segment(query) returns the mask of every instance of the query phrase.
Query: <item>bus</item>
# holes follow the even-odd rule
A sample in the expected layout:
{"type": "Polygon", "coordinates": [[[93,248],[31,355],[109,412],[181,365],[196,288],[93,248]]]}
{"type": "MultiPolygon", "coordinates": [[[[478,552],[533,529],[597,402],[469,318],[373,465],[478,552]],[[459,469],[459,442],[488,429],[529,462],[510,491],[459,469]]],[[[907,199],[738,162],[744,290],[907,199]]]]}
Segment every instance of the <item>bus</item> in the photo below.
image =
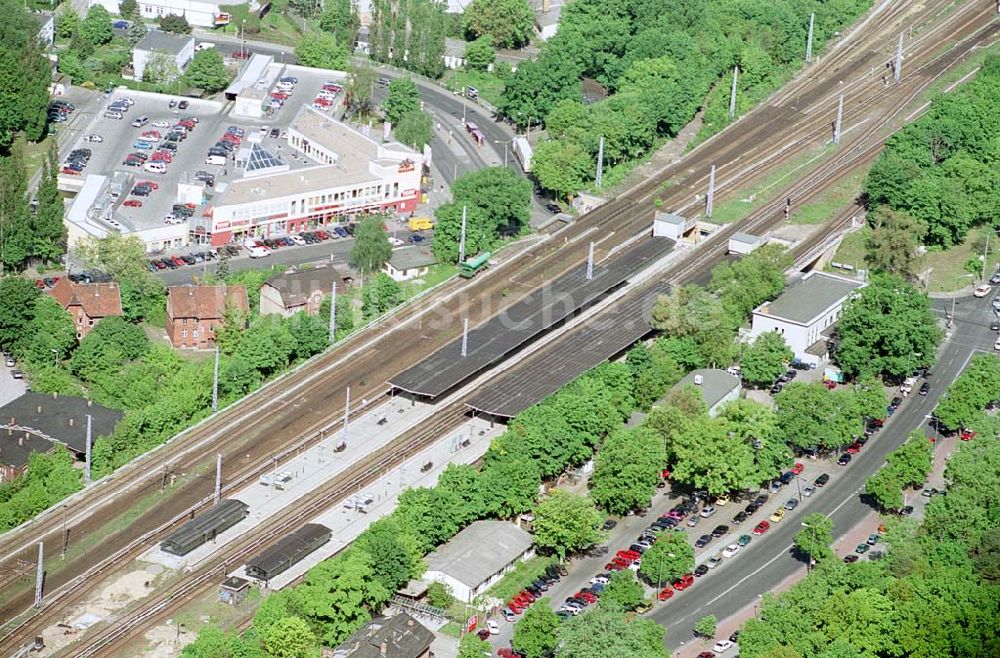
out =
{"type": "Polygon", "coordinates": [[[479,272],[487,267],[491,256],[491,252],[484,252],[478,255],[467,259],[459,265],[459,276],[469,279],[474,277],[479,272]]]}

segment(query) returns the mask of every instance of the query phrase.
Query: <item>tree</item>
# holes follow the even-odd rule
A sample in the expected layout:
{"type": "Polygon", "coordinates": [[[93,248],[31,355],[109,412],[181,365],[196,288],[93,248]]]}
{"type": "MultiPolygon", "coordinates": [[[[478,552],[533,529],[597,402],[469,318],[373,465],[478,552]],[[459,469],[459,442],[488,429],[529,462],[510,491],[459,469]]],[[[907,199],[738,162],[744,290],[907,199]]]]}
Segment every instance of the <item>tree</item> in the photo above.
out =
{"type": "Polygon", "coordinates": [[[852,375],[882,373],[889,376],[900,377],[907,375],[918,367],[933,364],[936,346],[943,336],[931,311],[928,298],[897,275],[880,275],[872,277],[870,284],[863,288],[845,303],[838,325],[839,344],[834,357],[845,372],[852,375]]]}
{"type": "Polygon", "coordinates": [[[306,658],[319,655],[316,639],[306,621],[296,616],[292,616],[278,620],[263,632],[261,636],[262,644],[272,658],[306,658]]]}
{"type": "Polygon", "coordinates": [[[144,22],[137,20],[130,24],[127,33],[127,38],[129,45],[133,48],[145,37],[148,31],[144,22]]]}
{"type": "Polygon", "coordinates": [[[40,294],[38,290],[29,280],[12,276],[5,276],[0,279],[0,346],[8,349],[26,337],[29,328],[34,317],[35,303],[40,294]]]}
{"type": "Polygon", "coordinates": [[[478,38],[467,45],[464,54],[465,66],[470,70],[485,72],[492,66],[496,58],[496,53],[488,34],[478,38]]]}
{"type": "Polygon", "coordinates": [[[467,35],[473,38],[489,38],[495,47],[517,49],[527,44],[531,37],[534,24],[534,11],[525,0],[474,0],[466,8],[463,14],[463,27],[467,35]]]}
{"type": "MultiPolygon", "coordinates": [[[[337,307],[335,317],[335,335],[338,340],[342,337],[351,333],[354,329],[354,308],[350,296],[338,295],[337,300],[337,307]]],[[[330,315],[330,307],[332,296],[325,296],[320,306],[319,317],[328,319],[330,315]]]]}
{"type": "MultiPolygon", "coordinates": [[[[27,179],[23,159],[23,142],[19,140],[13,144],[9,154],[0,158],[0,223],[4,231],[3,240],[0,244],[0,259],[4,266],[20,270],[34,253],[35,241],[31,223],[31,215],[27,201],[27,179]]],[[[0,113],[0,126],[4,123],[0,113]]]]}
{"type": "Polygon", "coordinates": [[[752,449],[754,467],[748,479],[754,483],[761,483],[772,479],[785,467],[789,465],[791,456],[786,442],[781,438],[776,415],[770,407],[747,399],[737,399],[724,405],[717,416],[726,422],[728,435],[733,439],[738,440],[752,449]]]}
{"type": "Polygon", "coordinates": [[[859,377],[852,389],[857,411],[862,418],[879,419],[885,419],[888,401],[885,389],[880,381],[872,376],[859,377]]]}
{"type": "Polygon", "coordinates": [[[644,553],[639,573],[649,582],[659,588],[683,575],[692,571],[695,565],[693,548],[684,533],[660,533],[653,545],[644,553]]]}
{"type": "Polygon", "coordinates": [[[804,554],[808,555],[811,560],[818,562],[835,558],[835,554],[831,548],[833,541],[833,522],[823,514],[813,513],[804,518],[802,522],[803,529],[796,534],[793,541],[795,547],[804,554]]]}
{"type": "Polygon", "coordinates": [[[531,184],[509,168],[497,166],[483,169],[460,176],[452,185],[453,202],[458,205],[477,206],[483,210],[494,235],[503,230],[515,232],[527,223],[530,217],[531,184]]]}
{"type": "Polygon", "coordinates": [[[582,186],[591,173],[591,163],[589,155],[577,143],[566,140],[550,139],[539,143],[533,152],[532,161],[532,170],[542,188],[554,193],[557,198],[571,199],[582,186]]]}
{"type": "MultiPolygon", "coordinates": [[[[435,237],[432,248],[437,259],[441,262],[457,263],[459,259],[459,246],[461,238],[461,231],[463,207],[454,201],[440,205],[435,211],[435,237]]],[[[488,218],[485,211],[477,206],[465,206],[466,215],[465,250],[466,258],[491,249],[496,242],[495,226],[488,218]]]]}
{"type": "Polygon", "coordinates": [[[328,323],[318,316],[307,313],[297,313],[286,320],[288,330],[294,341],[292,360],[297,361],[305,360],[323,351],[328,346],[328,323]]]}
{"type": "Polygon", "coordinates": [[[47,262],[55,260],[65,252],[66,230],[63,219],[65,206],[58,189],[58,156],[53,143],[43,170],[36,196],[37,202],[33,225],[33,231],[35,238],[34,254],[47,262]]]}
{"type": "Polygon", "coordinates": [[[117,316],[101,319],[83,339],[73,355],[71,367],[72,371],[86,381],[95,382],[99,373],[111,373],[112,377],[117,376],[123,361],[133,361],[147,353],[150,345],[149,340],[141,328],[117,316]]]}
{"type": "Polygon", "coordinates": [[[993,583],[1000,581],[1000,528],[992,528],[983,533],[977,544],[970,549],[970,557],[975,568],[982,578],[993,583]]]}
{"type": "Polygon", "coordinates": [[[136,322],[163,309],[164,303],[164,285],[161,280],[151,274],[145,266],[145,249],[141,241],[133,235],[125,236],[114,234],[104,238],[92,238],[76,243],[76,257],[87,267],[100,270],[109,274],[118,284],[121,297],[124,317],[131,322],[136,322]]]}
{"type": "Polygon", "coordinates": [[[40,364],[57,362],[66,359],[76,344],[76,330],[73,320],[54,298],[42,294],[35,299],[32,319],[18,343],[14,345],[14,351],[27,360],[40,364]]]}
{"type": "Polygon", "coordinates": [[[667,658],[664,646],[664,631],[662,626],[651,620],[640,618],[630,620],[623,612],[605,609],[602,596],[601,606],[566,621],[559,634],[558,658],[667,658]]]}
{"type": "Polygon", "coordinates": [[[484,514],[506,519],[531,510],[537,500],[541,483],[538,467],[532,460],[507,459],[500,461],[492,461],[485,466],[480,473],[479,481],[483,503],[484,514]]]}
{"type": "Polygon", "coordinates": [[[337,43],[353,46],[360,26],[360,18],[354,4],[349,0],[328,0],[325,4],[319,19],[319,28],[334,35],[337,43]]]}
{"type": "Polygon", "coordinates": [[[303,35],[295,49],[296,56],[302,65],[318,68],[334,70],[343,70],[347,64],[348,51],[346,46],[338,42],[333,34],[314,30],[303,35]]]}
{"type": "Polygon", "coordinates": [[[512,642],[513,646],[528,658],[545,658],[551,655],[555,649],[558,641],[558,633],[561,623],[549,604],[547,599],[542,598],[541,605],[534,605],[528,608],[521,619],[515,624],[512,642]]]}
{"type": "Polygon", "coordinates": [[[631,569],[611,573],[610,581],[601,594],[600,605],[603,609],[621,612],[628,612],[634,610],[643,602],[644,592],[642,585],[637,581],[635,574],[631,569]]]}
{"type": "Polygon", "coordinates": [[[195,53],[184,74],[185,79],[188,85],[212,93],[222,90],[228,85],[230,77],[225,67],[222,55],[216,48],[209,48],[195,53]]]}
{"type": "Polygon", "coordinates": [[[69,39],[76,33],[80,25],[80,19],[79,15],[73,7],[66,5],[56,19],[56,34],[61,39],[69,39]]]}
{"type": "Polygon", "coordinates": [[[355,232],[355,242],[351,249],[349,256],[349,263],[355,269],[363,273],[368,274],[379,271],[382,267],[391,258],[392,248],[388,236],[383,227],[383,220],[379,215],[363,219],[358,225],[355,232]]]}
{"type": "Polygon", "coordinates": [[[105,44],[111,41],[114,36],[111,17],[108,11],[102,6],[96,5],[89,8],[86,16],[83,20],[80,26],[81,35],[91,44],[95,46],[105,44]]]}
{"type": "Polygon", "coordinates": [[[444,610],[448,609],[455,600],[449,585],[436,581],[429,583],[427,590],[427,599],[429,604],[434,607],[444,610]]]}
{"type": "Polygon", "coordinates": [[[595,544],[601,537],[598,527],[603,517],[596,509],[589,498],[555,489],[537,505],[534,512],[535,518],[534,527],[536,542],[540,548],[554,551],[562,561],[567,554],[581,550],[595,544]]]}
{"type": "Polygon", "coordinates": [[[395,591],[412,578],[418,575],[419,556],[416,544],[399,526],[391,516],[375,522],[357,538],[356,546],[370,555],[374,578],[380,582],[387,591],[395,591]]]}
{"type": "Polygon", "coordinates": [[[959,377],[951,384],[936,408],[934,415],[942,426],[955,430],[969,426],[973,421],[991,401],[1000,398],[1000,362],[991,355],[976,355],[970,361],[959,377]]]}
{"type": "Polygon", "coordinates": [[[918,274],[921,254],[920,249],[927,232],[927,225],[905,212],[892,210],[884,206],[880,206],[868,214],[871,227],[865,242],[865,262],[871,271],[897,275],[908,281],[914,280],[918,274]]]}
{"type": "Polygon", "coordinates": [[[746,347],[740,362],[742,378],[753,384],[760,385],[768,385],[773,383],[784,373],[788,362],[794,357],[793,353],[786,343],[783,336],[776,332],[764,332],[753,343],[746,347]]]}
{"type": "Polygon", "coordinates": [[[373,101],[372,94],[376,79],[377,73],[373,68],[366,66],[354,66],[349,68],[350,73],[345,92],[345,100],[350,112],[368,116],[373,110],[373,101]]]}
{"type": "Polygon", "coordinates": [[[426,112],[418,110],[405,113],[400,120],[399,124],[395,126],[395,134],[400,141],[412,147],[416,150],[422,150],[424,146],[430,142],[432,135],[432,128],[433,118],[426,112]]]}
{"type": "Polygon", "coordinates": [[[744,322],[753,310],[766,301],[774,299],[784,290],[786,283],[784,272],[791,263],[791,256],[784,247],[776,244],[769,244],[736,261],[724,261],[712,269],[712,277],[707,289],[715,293],[737,323],[744,322]]]}
{"type": "Polygon", "coordinates": [[[663,439],[653,428],[641,427],[633,429],[621,429],[611,434],[597,455],[594,472],[591,479],[591,494],[594,500],[602,509],[615,514],[623,514],[631,509],[638,509],[648,504],[653,494],[666,458],[663,439]]]}
{"type": "Polygon", "coordinates": [[[930,473],[933,465],[933,451],[931,443],[926,439],[922,432],[918,430],[910,434],[907,441],[887,456],[887,463],[896,474],[901,484],[905,487],[915,487],[923,484],[930,473]]]}
{"type": "Polygon", "coordinates": [[[675,456],[672,478],[678,482],[692,485],[697,488],[706,490],[710,495],[718,496],[756,484],[752,479],[756,471],[752,447],[740,439],[729,434],[728,422],[702,414],[681,419],[673,437],[672,450],[675,456]]]}
{"type": "Polygon", "coordinates": [[[398,124],[406,114],[421,110],[421,103],[419,90],[414,82],[407,78],[396,78],[389,83],[387,94],[382,106],[387,121],[394,125],[398,124]]]}
{"type": "Polygon", "coordinates": [[[165,32],[176,34],[190,34],[192,29],[186,18],[182,15],[172,14],[168,14],[161,17],[159,20],[161,30],[165,32]]]}
{"type": "Polygon", "coordinates": [[[181,74],[179,69],[173,56],[165,51],[153,51],[146,62],[142,74],[142,81],[160,85],[168,85],[173,83],[178,80],[181,74]]]}
{"type": "Polygon", "coordinates": [[[479,639],[477,635],[473,633],[468,633],[463,635],[459,644],[457,658],[482,658],[492,653],[492,646],[487,642],[479,639]]]}
{"type": "Polygon", "coordinates": [[[122,0],[119,4],[119,13],[121,17],[130,21],[141,21],[140,9],[137,0],[122,0]]]}
{"type": "Polygon", "coordinates": [[[380,272],[362,291],[362,313],[366,320],[371,320],[388,311],[401,303],[403,299],[400,285],[385,273],[380,272]]]}
{"type": "Polygon", "coordinates": [[[701,618],[694,624],[694,634],[707,638],[711,638],[715,636],[718,621],[715,615],[708,615],[701,618]]]}
{"type": "Polygon", "coordinates": [[[902,484],[894,469],[884,466],[866,481],[866,493],[871,496],[883,510],[900,509],[903,505],[902,484]]]}
{"type": "Polygon", "coordinates": [[[288,7],[296,13],[305,18],[315,18],[322,8],[322,2],[318,0],[289,0],[288,7]]]}

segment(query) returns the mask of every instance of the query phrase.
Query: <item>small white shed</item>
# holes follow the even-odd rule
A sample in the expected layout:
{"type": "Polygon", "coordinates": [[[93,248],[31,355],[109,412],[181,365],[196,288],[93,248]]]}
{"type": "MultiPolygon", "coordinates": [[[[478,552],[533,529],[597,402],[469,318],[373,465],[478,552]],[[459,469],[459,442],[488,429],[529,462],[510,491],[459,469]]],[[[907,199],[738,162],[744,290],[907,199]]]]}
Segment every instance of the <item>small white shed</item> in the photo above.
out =
{"type": "Polygon", "coordinates": [[[730,238],[728,248],[728,252],[732,254],[740,254],[744,255],[752,252],[767,243],[767,238],[764,236],[758,236],[741,232],[735,232],[730,238]]]}
{"type": "Polygon", "coordinates": [[[676,214],[661,211],[656,213],[654,217],[653,232],[653,237],[666,237],[675,240],[680,240],[688,231],[694,227],[695,222],[676,214]]]}

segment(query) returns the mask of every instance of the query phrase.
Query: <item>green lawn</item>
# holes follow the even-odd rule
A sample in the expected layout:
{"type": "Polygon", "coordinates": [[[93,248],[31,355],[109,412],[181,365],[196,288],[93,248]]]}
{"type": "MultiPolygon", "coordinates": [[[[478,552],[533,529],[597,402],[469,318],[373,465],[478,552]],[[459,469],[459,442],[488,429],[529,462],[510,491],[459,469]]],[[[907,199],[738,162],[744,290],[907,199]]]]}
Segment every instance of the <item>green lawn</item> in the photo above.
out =
{"type": "MultiPolygon", "coordinates": [[[[982,234],[982,229],[976,229],[969,232],[964,242],[950,249],[945,250],[929,251],[924,257],[924,269],[930,269],[927,286],[928,292],[949,292],[969,285],[979,280],[970,277],[965,265],[978,249],[974,249],[974,245],[978,244],[982,234]]],[[[997,250],[991,249],[991,262],[995,261],[997,250]]],[[[987,266],[987,277],[992,272],[987,266]]]]}
{"type": "MultiPolygon", "coordinates": [[[[865,242],[870,230],[867,225],[859,230],[846,234],[831,261],[854,266],[855,270],[860,269],[868,269],[865,260],[865,242]]],[[[833,267],[828,263],[824,269],[830,272],[843,274],[844,270],[833,267]]]]}
{"type": "Polygon", "coordinates": [[[791,224],[810,225],[823,223],[838,211],[856,199],[861,192],[861,188],[867,173],[867,169],[855,173],[821,194],[812,201],[798,208],[794,208],[790,220],[791,224]]]}
{"type": "Polygon", "coordinates": [[[484,596],[489,596],[501,599],[505,602],[509,600],[542,574],[548,566],[555,563],[555,558],[550,556],[536,556],[528,560],[518,563],[514,570],[509,573],[485,592],[484,596]]]}
{"type": "Polygon", "coordinates": [[[472,86],[477,89],[480,97],[494,106],[498,104],[505,83],[495,74],[460,69],[447,71],[439,83],[446,88],[452,91],[459,91],[466,87],[472,86]]]}

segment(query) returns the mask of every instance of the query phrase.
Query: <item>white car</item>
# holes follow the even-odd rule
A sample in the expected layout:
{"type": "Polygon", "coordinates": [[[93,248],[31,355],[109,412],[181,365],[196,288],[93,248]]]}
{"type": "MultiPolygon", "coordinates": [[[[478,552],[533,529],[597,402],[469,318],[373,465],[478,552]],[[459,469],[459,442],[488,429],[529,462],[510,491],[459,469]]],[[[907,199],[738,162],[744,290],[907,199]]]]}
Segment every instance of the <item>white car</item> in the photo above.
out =
{"type": "Polygon", "coordinates": [[[402,246],[405,244],[403,240],[394,237],[390,237],[389,240],[392,246],[397,247],[402,246]]]}
{"type": "Polygon", "coordinates": [[[987,296],[992,290],[991,286],[984,284],[979,284],[974,289],[974,297],[981,298],[987,296]]]}
{"type": "Polygon", "coordinates": [[[170,127],[170,122],[163,120],[159,120],[152,122],[151,126],[157,128],[166,129],[170,127]]]}
{"type": "Polygon", "coordinates": [[[813,495],[816,491],[816,487],[810,485],[803,488],[802,492],[804,497],[809,497],[813,495]]]}
{"type": "Polygon", "coordinates": [[[499,626],[497,622],[493,620],[488,620],[486,624],[489,631],[491,635],[495,635],[499,634],[500,630],[499,626]]]}
{"type": "Polygon", "coordinates": [[[740,546],[737,544],[730,544],[722,551],[721,555],[725,558],[729,558],[735,556],[740,550],[740,546]]]}
{"type": "Polygon", "coordinates": [[[89,134],[83,139],[87,142],[100,143],[104,141],[102,136],[97,134],[89,134]]]}
{"type": "Polygon", "coordinates": [[[199,42],[195,47],[195,51],[201,51],[217,47],[214,43],[206,42],[199,42]]]}
{"type": "Polygon", "coordinates": [[[716,653],[716,654],[723,653],[727,651],[734,646],[733,642],[727,639],[722,640],[718,640],[713,647],[712,651],[716,653]]]}
{"type": "Polygon", "coordinates": [[[714,506],[711,505],[707,506],[701,511],[700,516],[703,518],[707,518],[713,515],[716,510],[714,506]]]}
{"type": "Polygon", "coordinates": [[[307,244],[304,238],[299,235],[293,235],[289,237],[294,244],[299,246],[303,246],[307,244]]]}
{"type": "Polygon", "coordinates": [[[709,569],[713,569],[720,565],[723,560],[723,556],[719,554],[715,554],[709,558],[705,564],[709,569]]]}
{"type": "Polygon", "coordinates": [[[630,564],[628,566],[629,569],[635,572],[639,571],[641,567],[641,558],[640,560],[636,560],[630,564]]]}
{"type": "Polygon", "coordinates": [[[590,584],[595,584],[608,585],[610,581],[608,577],[599,575],[590,579],[590,584]]]}

